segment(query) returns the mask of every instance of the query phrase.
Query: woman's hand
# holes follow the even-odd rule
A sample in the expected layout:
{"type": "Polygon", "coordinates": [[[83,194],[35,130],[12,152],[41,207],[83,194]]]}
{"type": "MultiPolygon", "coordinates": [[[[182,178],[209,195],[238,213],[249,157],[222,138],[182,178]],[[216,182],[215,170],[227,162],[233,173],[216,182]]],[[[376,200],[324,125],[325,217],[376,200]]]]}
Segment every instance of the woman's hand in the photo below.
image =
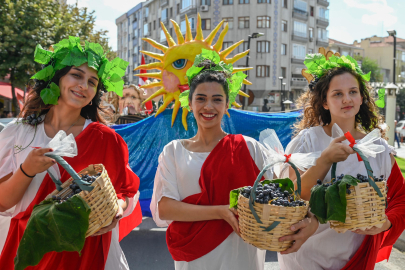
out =
{"type": "Polygon", "coordinates": [[[312,213],[308,212],[308,217],[297,223],[293,225],[289,228],[293,231],[297,231],[297,233],[292,235],[280,237],[279,240],[280,242],[285,241],[294,241],[293,245],[288,249],[279,253],[283,255],[291,253],[298,251],[300,247],[304,244],[309,237],[313,235],[318,228],[319,224],[317,219],[316,218],[312,213]]]}
{"type": "Polygon", "coordinates": [[[41,173],[45,171],[54,164],[57,162],[53,159],[44,155],[46,153],[54,151],[50,148],[40,148],[38,149],[34,149],[30,152],[25,160],[22,165],[22,167],[25,173],[31,176],[33,176],[39,173],[41,173]]]}
{"type": "Polygon", "coordinates": [[[107,226],[102,228],[94,234],[91,236],[98,236],[106,233],[110,231],[115,228],[120,219],[123,217],[124,210],[123,209],[120,204],[117,213],[115,217],[111,223],[111,224],[107,226]]]}
{"type": "Polygon", "coordinates": [[[372,228],[364,230],[360,230],[360,229],[353,231],[355,233],[365,235],[375,235],[385,231],[391,228],[391,222],[387,219],[386,221],[381,228],[378,228],[374,226],[372,228]]]}
{"type": "Polygon", "coordinates": [[[240,236],[239,226],[237,218],[236,219],[237,212],[238,211],[233,208],[231,209],[230,210],[229,205],[221,205],[223,206],[218,206],[218,213],[221,218],[222,219],[223,219],[233,228],[234,232],[240,236]]]}
{"type": "Polygon", "coordinates": [[[328,147],[323,151],[320,158],[319,159],[331,164],[336,162],[340,162],[345,161],[348,157],[350,155],[355,153],[355,151],[348,145],[341,143],[346,140],[346,136],[341,136],[343,137],[336,138],[332,141],[328,147]]]}

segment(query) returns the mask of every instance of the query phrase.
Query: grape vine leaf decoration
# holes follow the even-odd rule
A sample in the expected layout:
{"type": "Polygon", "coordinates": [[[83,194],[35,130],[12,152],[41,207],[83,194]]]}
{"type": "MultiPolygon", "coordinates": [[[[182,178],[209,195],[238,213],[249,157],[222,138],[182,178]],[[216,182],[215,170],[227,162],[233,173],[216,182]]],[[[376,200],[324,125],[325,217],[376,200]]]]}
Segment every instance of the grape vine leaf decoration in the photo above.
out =
{"type": "Polygon", "coordinates": [[[51,104],[55,105],[59,104],[57,102],[60,95],[60,89],[53,81],[50,85],[50,87],[48,88],[43,89],[40,93],[40,97],[41,97],[45,104],[51,104]]]}
{"type": "Polygon", "coordinates": [[[378,90],[378,100],[375,101],[375,104],[380,108],[384,108],[385,106],[385,92],[386,92],[385,88],[383,88],[378,90]]]}
{"type": "Polygon", "coordinates": [[[54,251],[58,252],[67,251],[71,252],[75,251],[80,254],[85,242],[85,235],[88,229],[89,223],[90,208],[84,200],[79,196],[74,196],[61,204],[51,199],[45,200],[38,205],[34,206],[32,213],[19,245],[16,256],[14,260],[15,270],[22,270],[29,266],[33,266],[38,264],[46,253],[54,251]]]}

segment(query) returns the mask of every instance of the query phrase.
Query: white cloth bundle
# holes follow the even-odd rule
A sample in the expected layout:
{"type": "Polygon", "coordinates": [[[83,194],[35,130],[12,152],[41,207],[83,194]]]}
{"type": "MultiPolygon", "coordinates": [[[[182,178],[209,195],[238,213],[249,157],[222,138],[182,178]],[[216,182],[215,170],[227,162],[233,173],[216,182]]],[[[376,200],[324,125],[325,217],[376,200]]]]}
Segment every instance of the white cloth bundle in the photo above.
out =
{"type": "MultiPolygon", "coordinates": [[[[289,161],[295,165],[299,170],[304,171],[316,164],[316,160],[321,156],[321,152],[306,153],[294,153],[289,155],[285,154],[284,149],[276,133],[273,129],[265,129],[260,134],[259,141],[264,145],[269,152],[268,157],[265,162],[265,166],[272,165],[279,163],[283,163],[289,161]]],[[[288,147],[287,152],[288,154],[288,147]]]]}

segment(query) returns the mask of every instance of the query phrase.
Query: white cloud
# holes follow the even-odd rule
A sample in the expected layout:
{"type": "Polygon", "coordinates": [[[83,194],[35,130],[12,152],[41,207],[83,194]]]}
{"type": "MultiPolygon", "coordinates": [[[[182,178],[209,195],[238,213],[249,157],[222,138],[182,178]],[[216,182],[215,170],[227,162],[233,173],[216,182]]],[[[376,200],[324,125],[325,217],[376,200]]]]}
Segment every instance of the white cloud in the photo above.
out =
{"type": "Polygon", "coordinates": [[[104,0],[103,3],[106,6],[110,7],[123,13],[127,12],[138,4],[144,0],[137,0],[133,1],[125,0],[104,0]]]}
{"type": "Polygon", "coordinates": [[[356,8],[365,10],[367,13],[362,16],[362,22],[365,24],[376,26],[381,24],[381,21],[385,27],[389,27],[395,24],[398,20],[397,16],[394,15],[395,10],[387,4],[387,0],[343,0],[350,8],[356,8]]]}
{"type": "Polygon", "coordinates": [[[112,50],[116,51],[117,47],[117,28],[114,21],[108,20],[97,19],[95,23],[96,28],[99,29],[108,30],[109,45],[112,47],[112,50]]]}
{"type": "Polygon", "coordinates": [[[347,31],[346,29],[341,26],[337,27],[329,26],[328,30],[329,32],[329,37],[345,43],[352,44],[356,38],[351,34],[351,31],[347,31]]]}

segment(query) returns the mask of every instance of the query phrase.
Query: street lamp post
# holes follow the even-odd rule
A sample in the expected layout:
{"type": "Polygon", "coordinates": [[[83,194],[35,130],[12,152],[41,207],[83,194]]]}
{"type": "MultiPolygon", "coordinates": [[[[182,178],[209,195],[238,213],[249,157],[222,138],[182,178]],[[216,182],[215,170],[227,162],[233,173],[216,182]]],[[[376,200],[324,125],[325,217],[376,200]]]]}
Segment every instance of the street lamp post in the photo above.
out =
{"type": "Polygon", "coordinates": [[[387,133],[389,139],[388,142],[390,145],[394,146],[395,126],[394,119],[395,121],[396,107],[396,96],[398,88],[395,84],[396,82],[396,31],[394,30],[390,30],[386,32],[388,32],[389,36],[393,36],[394,42],[394,47],[393,70],[393,84],[388,84],[386,87],[387,96],[386,113],[385,117],[386,119],[386,124],[390,127],[387,133]]]}
{"type": "Polygon", "coordinates": [[[281,87],[280,96],[280,101],[281,111],[284,111],[283,96],[283,80],[284,78],[280,76],[278,79],[280,80],[280,89],[281,87]]]}
{"type": "Polygon", "coordinates": [[[389,35],[389,36],[393,36],[394,42],[394,50],[393,67],[393,84],[397,83],[396,82],[396,30],[391,30],[387,31],[389,35]]]}
{"type": "MultiPolygon", "coordinates": [[[[262,33],[253,33],[253,34],[248,36],[248,40],[247,49],[249,50],[250,48],[250,40],[253,38],[258,38],[265,35],[262,33]]],[[[242,108],[243,110],[247,108],[248,104],[248,98],[246,97],[244,97],[244,104],[241,105],[243,106],[242,108]]],[[[249,65],[249,52],[248,53],[246,57],[246,67],[250,66],[249,65]]],[[[246,84],[244,84],[244,91],[247,95],[248,94],[246,84]]],[[[245,71],[246,75],[248,75],[248,71],[245,71]]]]}

